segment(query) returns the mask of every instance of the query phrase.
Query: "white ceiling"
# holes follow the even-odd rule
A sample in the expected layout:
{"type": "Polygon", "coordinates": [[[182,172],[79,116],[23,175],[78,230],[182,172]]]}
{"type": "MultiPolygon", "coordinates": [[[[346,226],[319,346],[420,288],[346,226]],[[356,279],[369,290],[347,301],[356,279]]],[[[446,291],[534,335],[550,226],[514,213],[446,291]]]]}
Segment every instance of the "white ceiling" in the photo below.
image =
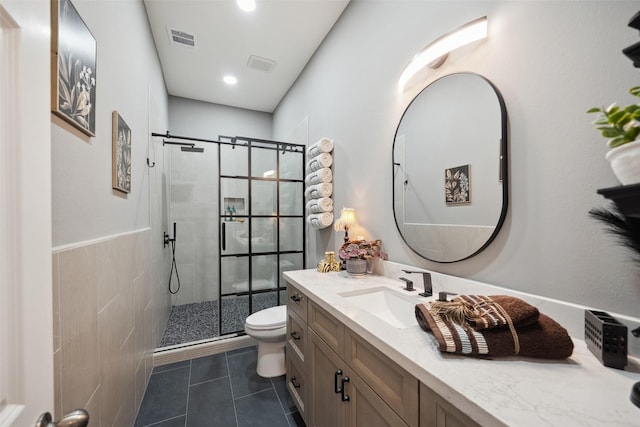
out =
{"type": "Polygon", "coordinates": [[[257,0],[256,11],[244,12],[237,7],[236,0],[144,0],[151,29],[161,64],[167,89],[170,95],[264,112],[272,112],[300,74],[309,60],[341,14],[350,0],[257,0]],[[195,36],[195,48],[171,43],[169,28],[195,36]],[[246,66],[251,55],[274,61],[276,65],[268,72],[246,66]],[[225,84],[222,79],[228,74],[234,75],[238,81],[233,87],[225,84]]]}

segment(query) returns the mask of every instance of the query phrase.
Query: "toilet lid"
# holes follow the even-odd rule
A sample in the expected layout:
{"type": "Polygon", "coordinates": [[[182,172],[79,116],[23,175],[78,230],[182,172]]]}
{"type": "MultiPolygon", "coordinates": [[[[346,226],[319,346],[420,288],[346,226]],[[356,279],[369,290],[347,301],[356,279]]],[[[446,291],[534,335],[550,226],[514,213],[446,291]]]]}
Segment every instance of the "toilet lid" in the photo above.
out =
{"type": "Polygon", "coordinates": [[[247,317],[246,321],[246,325],[253,329],[275,329],[286,325],[286,305],[273,307],[256,312],[247,317]]]}

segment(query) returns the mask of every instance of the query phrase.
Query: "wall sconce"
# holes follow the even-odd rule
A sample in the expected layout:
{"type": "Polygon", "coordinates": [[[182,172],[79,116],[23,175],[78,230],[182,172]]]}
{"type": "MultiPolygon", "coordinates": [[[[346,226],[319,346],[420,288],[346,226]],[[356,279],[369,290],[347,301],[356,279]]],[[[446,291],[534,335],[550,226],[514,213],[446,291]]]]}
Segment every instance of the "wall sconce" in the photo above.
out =
{"type": "Polygon", "coordinates": [[[335,231],[345,231],[344,240],[345,244],[349,241],[348,232],[351,227],[357,223],[355,216],[355,210],[351,208],[343,208],[341,212],[340,218],[335,221],[334,226],[335,231]]]}
{"type": "Polygon", "coordinates": [[[407,82],[420,70],[426,66],[433,68],[438,68],[444,63],[448,56],[449,52],[478,40],[483,39],[487,37],[487,30],[488,22],[486,16],[474,20],[467,23],[457,29],[442,36],[432,42],[416,55],[403,71],[399,80],[398,87],[399,91],[402,91],[407,82]]]}

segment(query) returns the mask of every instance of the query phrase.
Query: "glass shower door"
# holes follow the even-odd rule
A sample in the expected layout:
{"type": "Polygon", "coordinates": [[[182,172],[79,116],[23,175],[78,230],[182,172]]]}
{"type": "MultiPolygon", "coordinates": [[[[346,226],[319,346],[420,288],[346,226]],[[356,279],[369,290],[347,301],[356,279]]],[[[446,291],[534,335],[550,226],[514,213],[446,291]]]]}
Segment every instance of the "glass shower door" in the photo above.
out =
{"type": "Polygon", "coordinates": [[[245,139],[246,145],[236,144],[220,144],[220,296],[220,335],[243,331],[245,318],[253,312],[284,303],[285,283],[280,275],[283,271],[304,268],[303,171],[304,149],[281,151],[276,142],[245,139]]]}

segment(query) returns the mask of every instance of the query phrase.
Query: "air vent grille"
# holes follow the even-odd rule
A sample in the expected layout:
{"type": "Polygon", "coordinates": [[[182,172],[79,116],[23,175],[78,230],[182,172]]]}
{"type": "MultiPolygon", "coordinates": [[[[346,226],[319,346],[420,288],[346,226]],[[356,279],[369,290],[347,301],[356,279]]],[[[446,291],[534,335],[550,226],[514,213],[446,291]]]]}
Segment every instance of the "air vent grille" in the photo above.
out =
{"type": "Polygon", "coordinates": [[[247,62],[247,67],[259,70],[268,73],[272,71],[276,64],[276,61],[264,58],[254,55],[250,55],[247,62]]]}
{"type": "Polygon", "coordinates": [[[167,28],[169,35],[171,45],[176,46],[191,48],[196,48],[196,36],[176,29],[167,28]]]}

